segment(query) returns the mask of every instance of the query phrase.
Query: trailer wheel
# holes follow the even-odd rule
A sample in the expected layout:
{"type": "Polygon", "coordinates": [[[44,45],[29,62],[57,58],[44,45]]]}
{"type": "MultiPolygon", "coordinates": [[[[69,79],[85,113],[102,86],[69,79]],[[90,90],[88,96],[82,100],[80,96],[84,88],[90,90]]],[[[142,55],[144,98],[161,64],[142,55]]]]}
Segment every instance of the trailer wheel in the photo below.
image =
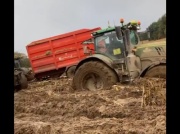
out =
{"type": "Polygon", "coordinates": [[[75,88],[75,90],[89,90],[93,91],[105,89],[108,89],[114,84],[118,81],[117,77],[114,71],[106,65],[105,64],[98,61],[92,61],[85,63],[79,67],[75,73],[75,75],[73,79],[73,88],[75,88]]]}
{"type": "Polygon", "coordinates": [[[149,77],[162,78],[166,78],[166,65],[159,65],[157,66],[156,66],[152,68],[145,73],[144,77],[149,77]]]}
{"type": "Polygon", "coordinates": [[[72,78],[73,77],[75,72],[76,66],[72,66],[68,68],[66,72],[66,76],[69,78],[72,78]]]}
{"type": "Polygon", "coordinates": [[[20,85],[21,89],[25,89],[28,88],[28,82],[26,77],[22,72],[21,74],[20,85]]]}

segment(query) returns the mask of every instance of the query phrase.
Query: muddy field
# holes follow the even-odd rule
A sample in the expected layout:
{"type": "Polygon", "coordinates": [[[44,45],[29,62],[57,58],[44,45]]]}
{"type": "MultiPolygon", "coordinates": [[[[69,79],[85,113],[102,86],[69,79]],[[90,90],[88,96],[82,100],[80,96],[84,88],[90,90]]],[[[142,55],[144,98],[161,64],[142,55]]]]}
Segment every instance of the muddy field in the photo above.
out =
{"type": "Polygon", "coordinates": [[[48,80],[41,82],[36,82],[30,83],[28,89],[19,91],[14,93],[14,130],[15,134],[165,134],[166,132],[166,86],[165,80],[157,79],[141,79],[127,86],[118,84],[113,86],[110,90],[98,91],[94,92],[90,91],[74,91],[71,87],[71,80],[66,78],[62,78],[55,80],[48,80]]]}

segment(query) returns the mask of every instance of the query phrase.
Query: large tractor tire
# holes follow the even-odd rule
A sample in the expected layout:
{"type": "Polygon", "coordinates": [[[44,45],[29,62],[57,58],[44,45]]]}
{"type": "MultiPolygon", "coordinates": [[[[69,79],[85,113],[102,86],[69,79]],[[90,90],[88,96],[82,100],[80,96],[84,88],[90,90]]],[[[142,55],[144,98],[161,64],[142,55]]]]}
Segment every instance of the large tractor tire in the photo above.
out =
{"type": "Polygon", "coordinates": [[[145,73],[144,77],[149,77],[162,78],[166,78],[166,65],[159,65],[157,66],[156,66],[150,69],[145,73]]]}
{"type": "Polygon", "coordinates": [[[22,72],[21,74],[20,85],[21,89],[25,89],[28,88],[28,82],[26,77],[22,72]]]}
{"type": "Polygon", "coordinates": [[[113,70],[106,65],[98,61],[92,61],[85,63],[79,67],[75,73],[75,75],[73,79],[73,88],[75,88],[75,90],[88,90],[95,91],[99,90],[108,89],[114,84],[118,81],[118,80],[117,76],[113,70]]]}
{"type": "Polygon", "coordinates": [[[74,77],[74,73],[75,73],[76,66],[73,66],[69,67],[66,71],[66,75],[69,79],[70,78],[74,77]]]}

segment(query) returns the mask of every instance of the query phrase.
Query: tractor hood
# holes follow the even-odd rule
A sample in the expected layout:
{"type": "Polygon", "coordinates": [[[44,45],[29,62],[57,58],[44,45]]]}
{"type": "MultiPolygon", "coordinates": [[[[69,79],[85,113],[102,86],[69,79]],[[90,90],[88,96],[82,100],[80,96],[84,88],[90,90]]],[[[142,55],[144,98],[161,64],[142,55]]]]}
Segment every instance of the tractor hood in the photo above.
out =
{"type": "Polygon", "coordinates": [[[138,57],[143,58],[151,57],[162,56],[166,56],[166,41],[158,41],[160,42],[155,42],[143,44],[137,45],[137,47],[135,53],[138,57]]]}

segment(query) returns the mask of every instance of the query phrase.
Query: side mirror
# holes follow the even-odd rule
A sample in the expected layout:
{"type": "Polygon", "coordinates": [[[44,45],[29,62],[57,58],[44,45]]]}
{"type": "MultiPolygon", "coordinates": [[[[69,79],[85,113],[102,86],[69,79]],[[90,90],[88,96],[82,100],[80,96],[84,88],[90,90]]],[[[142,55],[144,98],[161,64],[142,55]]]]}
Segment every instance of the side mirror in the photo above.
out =
{"type": "Polygon", "coordinates": [[[116,26],[115,28],[116,34],[118,39],[121,40],[122,36],[121,26],[120,28],[120,26],[116,26]]]}
{"type": "Polygon", "coordinates": [[[130,31],[131,30],[127,29],[126,28],[125,33],[127,44],[129,47],[130,45],[130,31]]]}

